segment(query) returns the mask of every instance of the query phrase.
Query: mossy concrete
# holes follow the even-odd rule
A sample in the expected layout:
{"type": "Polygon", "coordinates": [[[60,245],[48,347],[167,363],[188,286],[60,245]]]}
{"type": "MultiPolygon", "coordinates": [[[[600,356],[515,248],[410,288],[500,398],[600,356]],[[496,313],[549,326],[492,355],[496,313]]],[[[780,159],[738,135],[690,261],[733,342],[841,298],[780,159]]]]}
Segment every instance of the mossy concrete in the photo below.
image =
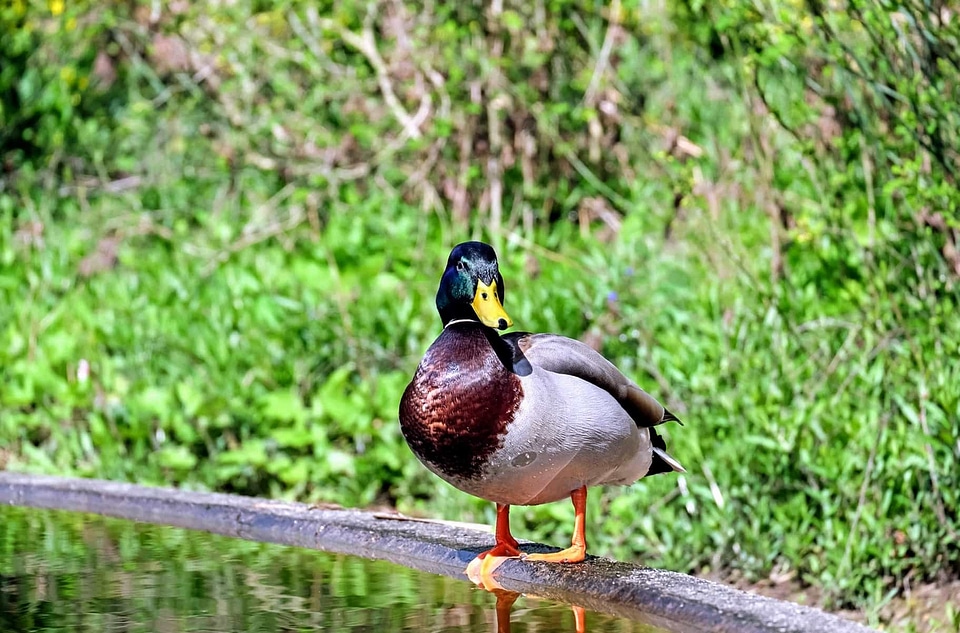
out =
{"type": "MultiPolygon", "coordinates": [[[[463,525],[410,519],[396,515],[337,508],[321,508],[300,504],[221,494],[192,492],[96,480],[39,476],[0,472],[0,504],[75,511],[198,530],[251,540],[283,544],[389,561],[420,570],[463,579],[466,564],[479,552],[492,546],[493,535],[463,525]]],[[[504,589],[550,598],[648,623],[654,627],[673,632],[788,633],[862,633],[871,629],[809,607],[753,595],[720,584],[683,574],[590,556],[584,563],[564,565],[508,560],[494,575],[504,589]]],[[[550,551],[545,545],[524,544],[526,551],[550,551]]]]}

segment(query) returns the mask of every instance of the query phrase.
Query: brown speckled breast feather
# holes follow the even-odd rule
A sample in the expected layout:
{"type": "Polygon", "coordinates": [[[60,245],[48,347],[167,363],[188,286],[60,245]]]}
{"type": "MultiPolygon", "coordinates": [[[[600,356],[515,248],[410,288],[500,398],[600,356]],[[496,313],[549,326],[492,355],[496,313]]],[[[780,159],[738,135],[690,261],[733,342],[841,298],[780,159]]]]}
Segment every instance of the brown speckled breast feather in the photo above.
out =
{"type": "Polygon", "coordinates": [[[513,418],[522,398],[522,389],[519,378],[504,365],[492,345],[499,344],[499,336],[478,323],[465,323],[448,326],[429,349],[402,397],[399,412],[401,429],[411,449],[420,460],[440,473],[454,478],[475,479],[482,477],[485,461],[502,445],[507,425],[513,418]]]}

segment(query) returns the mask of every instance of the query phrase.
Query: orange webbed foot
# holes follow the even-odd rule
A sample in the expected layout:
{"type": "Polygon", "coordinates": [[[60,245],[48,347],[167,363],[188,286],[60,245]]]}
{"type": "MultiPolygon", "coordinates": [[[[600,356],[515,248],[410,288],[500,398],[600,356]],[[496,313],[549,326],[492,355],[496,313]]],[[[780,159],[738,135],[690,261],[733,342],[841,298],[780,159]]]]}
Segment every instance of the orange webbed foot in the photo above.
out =
{"type": "Polygon", "coordinates": [[[578,545],[574,545],[561,551],[549,553],[536,553],[523,555],[522,559],[528,561],[533,561],[557,563],[574,563],[581,562],[585,559],[586,553],[586,547],[578,545]]]}
{"type": "Polygon", "coordinates": [[[519,549],[519,542],[511,535],[509,527],[509,505],[497,504],[496,543],[494,547],[480,554],[469,563],[465,571],[469,579],[477,585],[487,590],[500,589],[500,585],[491,577],[495,570],[507,560],[511,558],[519,558],[522,554],[519,549]]]}
{"type": "Polygon", "coordinates": [[[571,493],[571,498],[575,511],[575,523],[571,547],[558,552],[531,554],[524,556],[524,560],[557,563],[576,563],[585,560],[587,546],[585,532],[585,520],[587,489],[583,486],[571,493]]]}
{"type": "Polygon", "coordinates": [[[468,578],[475,584],[489,591],[502,588],[491,575],[507,560],[520,558],[522,554],[517,547],[508,543],[498,543],[494,548],[480,554],[469,563],[465,572],[468,578]]]}

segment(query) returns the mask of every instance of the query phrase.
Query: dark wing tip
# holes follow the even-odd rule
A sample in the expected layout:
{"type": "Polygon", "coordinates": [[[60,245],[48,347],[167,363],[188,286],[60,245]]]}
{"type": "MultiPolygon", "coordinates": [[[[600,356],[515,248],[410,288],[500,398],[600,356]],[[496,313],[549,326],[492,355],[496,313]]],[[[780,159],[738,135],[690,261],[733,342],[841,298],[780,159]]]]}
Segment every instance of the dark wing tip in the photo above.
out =
{"type": "Polygon", "coordinates": [[[506,345],[507,357],[500,358],[508,368],[516,374],[520,376],[526,376],[532,373],[533,368],[530,362],[523,353],[524,339],[532,335],[528,332],[519,331],[503,335],[498,338],[506,345]]]}
{"type": "Polygon", "coordinates": [[[676,422],[682,426],[684,425],[682,421],[672,413],[664,407],[664,414],[661,422],[669,422],[671,421],[676,422]]]}

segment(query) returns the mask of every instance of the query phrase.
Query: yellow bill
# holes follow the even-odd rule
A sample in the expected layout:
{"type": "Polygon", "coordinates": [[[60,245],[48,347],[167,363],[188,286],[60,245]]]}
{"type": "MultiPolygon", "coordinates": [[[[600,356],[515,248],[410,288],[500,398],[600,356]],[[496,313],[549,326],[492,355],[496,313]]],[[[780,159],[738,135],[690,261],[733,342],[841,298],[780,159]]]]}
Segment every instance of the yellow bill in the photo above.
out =
{"type": "Polygon", "coordinates": [[[497,288],[497,283],[495,279],[488,285],[478,279],[477,290],[472,305],[475,312],[483,324],[496,329],[505,329],[512,325],[512,320],[505,311],[502,305],[497,288]]]}

